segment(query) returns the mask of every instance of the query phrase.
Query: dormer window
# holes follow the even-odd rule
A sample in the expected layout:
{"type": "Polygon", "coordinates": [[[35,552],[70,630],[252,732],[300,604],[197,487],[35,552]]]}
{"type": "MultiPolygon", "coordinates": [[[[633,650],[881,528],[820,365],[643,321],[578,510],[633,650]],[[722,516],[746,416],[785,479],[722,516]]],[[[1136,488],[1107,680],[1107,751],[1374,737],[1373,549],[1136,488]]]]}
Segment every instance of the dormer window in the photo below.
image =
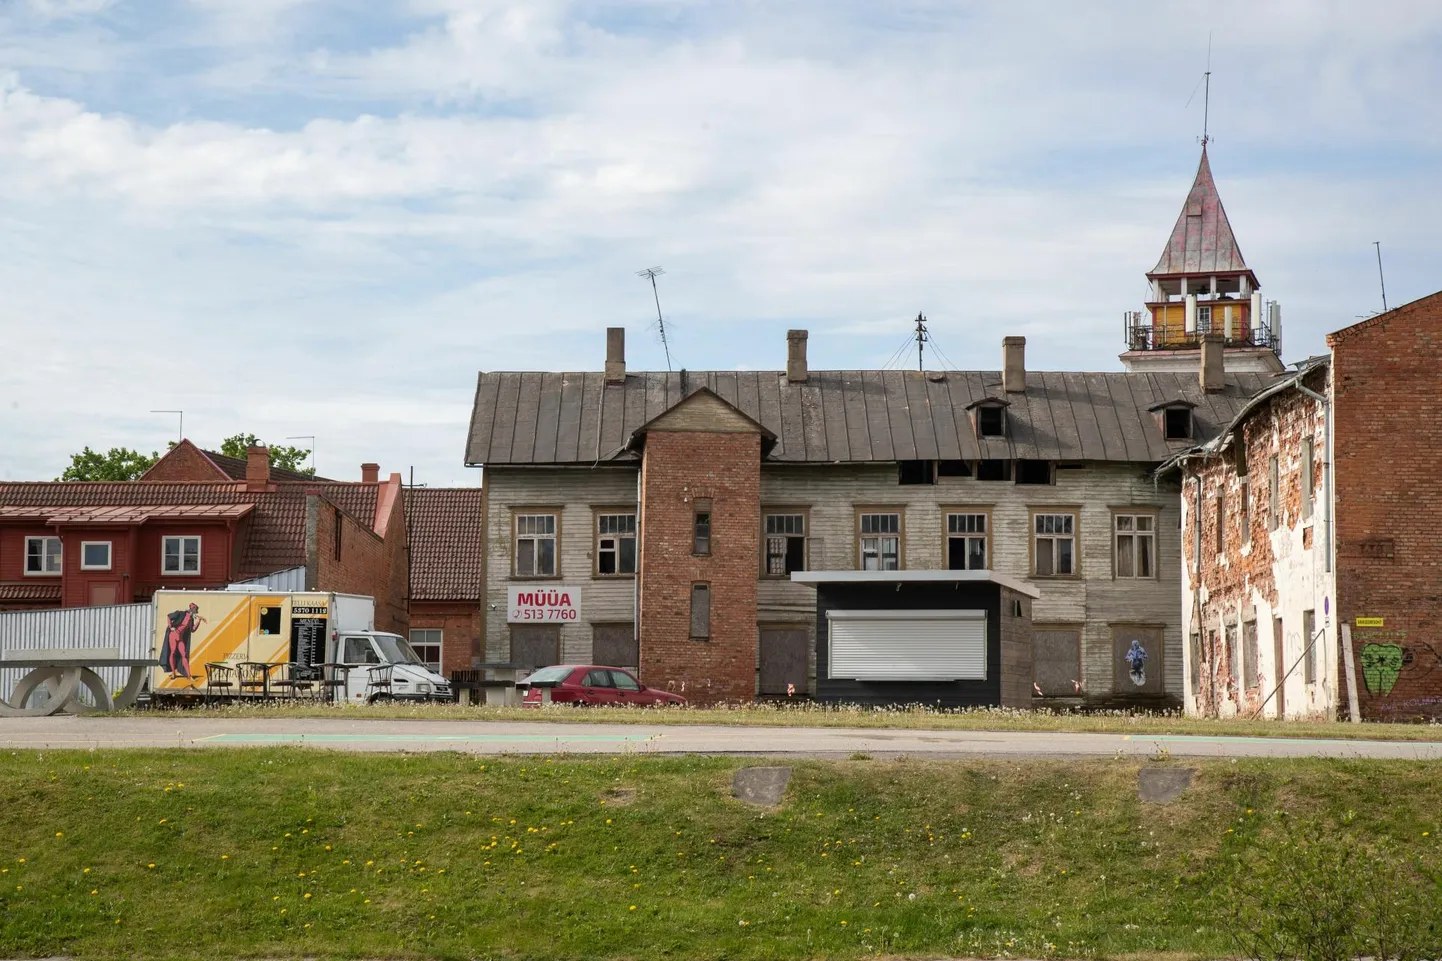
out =
{"type": "Polygon", "coordinates": [[[1152,406],[1149,410],[1157,417],[1165,439],[1169,441],[1181,441],[1192,440],[1194,436],[1193,410],[1195,405],[1185,400],[1175,400],[1152,406]]]}
{"type": "Polygon", "coordinates": [[[1006,433],[1005,412],[1009,402],[996,398],[988,397],[969,405],[978,437],[1004,437],[1006,433]]]}

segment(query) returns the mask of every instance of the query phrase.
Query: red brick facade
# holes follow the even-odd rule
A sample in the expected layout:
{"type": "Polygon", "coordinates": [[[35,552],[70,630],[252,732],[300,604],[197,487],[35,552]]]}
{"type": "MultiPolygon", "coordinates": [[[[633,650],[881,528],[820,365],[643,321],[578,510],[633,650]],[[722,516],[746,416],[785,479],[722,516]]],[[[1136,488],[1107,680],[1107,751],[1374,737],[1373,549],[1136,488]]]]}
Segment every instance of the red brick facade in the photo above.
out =
{"type": "MultiPolygon", "coordinates": [[[[375,530],[366,527],[317,494],[307,497],[307,583],[322,586],[326,590],[375,597],[376,629],[406,635],[410,626],[406,600],[406,532],[399,498],[380,498],[375,530]]],[[[392,481],[399,488],[399,477],[392,481]]]]}
{"type": "Polygon", "coordinates": [[[640,531],[640,668],[644,684],[680,693],[699,705],[755,697],[757,642],[757,580],[759,540],[761,433],[653,430],[646,435],[641,476],[640,531]],[[693,638],[691,608],[694,584],[709,586],[709,638],[693,638]],[[696,499],[710,500],[710,554],[698,554],[694,551],[696,499]]]}
{"type": "Polygon", "coordinates": [[[441,661],[441,673],[449,678],[452,671],[470,670],[485,660],[481,640],[483,626],[480,606],[477,601],[430,601],[412,600],[410,607],[410,630],[415,631],[421,629],[435,629],[441,631],[442,654],[441,661]]]}
{"type": "Polygon", "coordinates": [[[1438,549],[1438,518],[1442,516],[1442,420],[1437,417],[1439,383],[1442,379],[1442,293],[1437,293],[1328,336],[1334,362],[1338,583],[1338,614],[1352,629],[1360,707],[1365,718],[1442,717],[1442,555],[1438,549]]]}

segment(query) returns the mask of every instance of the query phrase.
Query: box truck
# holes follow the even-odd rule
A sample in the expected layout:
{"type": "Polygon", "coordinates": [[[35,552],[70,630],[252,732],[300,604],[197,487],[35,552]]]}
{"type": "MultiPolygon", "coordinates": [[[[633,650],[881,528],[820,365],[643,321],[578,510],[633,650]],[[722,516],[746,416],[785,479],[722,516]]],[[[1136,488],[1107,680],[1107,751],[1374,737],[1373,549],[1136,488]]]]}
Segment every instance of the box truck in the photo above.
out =
{"type": "Polygon", "coordinates": [[[451,691],[445,678],[426,667],[403,636],[374,630],[374,602],[372,597],[324,592],[274,592],[231,589],[224,591],[157,591],[154,596],[154,649],[159,663],[151,678],[150,693],[156,701],[220,694],[229,697],[296,689],[282,682],[299,679],[311,681],[306,688],[316,695],[329,694],[336,702],[363,703],[383,698],[403,700],[449,700],[451,691]],[[209,685],[210,665],[219,665],[230,686],[209,685]],[[238,682],[243,670],[248,677],[263,677],[262,688],[242,688],[238,682]]]}

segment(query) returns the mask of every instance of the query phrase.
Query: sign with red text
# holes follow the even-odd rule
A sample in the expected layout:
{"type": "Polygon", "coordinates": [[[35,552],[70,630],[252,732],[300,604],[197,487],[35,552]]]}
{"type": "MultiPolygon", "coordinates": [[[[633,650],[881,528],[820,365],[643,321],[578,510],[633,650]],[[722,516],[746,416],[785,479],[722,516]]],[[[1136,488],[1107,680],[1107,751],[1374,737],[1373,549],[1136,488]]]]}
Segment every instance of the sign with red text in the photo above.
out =
{"type": "Polygon", "coordinates": [[[508,623],[575,623],[580,621],[580,594],[577,588],[557,585],[523,585],[511,584],[508,590],[508,623]]]}

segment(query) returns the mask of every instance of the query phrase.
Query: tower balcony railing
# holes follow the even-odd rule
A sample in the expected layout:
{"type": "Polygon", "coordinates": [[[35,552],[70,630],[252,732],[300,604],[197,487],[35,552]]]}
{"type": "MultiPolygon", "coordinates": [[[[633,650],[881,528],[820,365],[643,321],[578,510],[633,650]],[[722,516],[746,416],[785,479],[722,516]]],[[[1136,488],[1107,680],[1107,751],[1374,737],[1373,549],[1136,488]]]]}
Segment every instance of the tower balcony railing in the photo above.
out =
{"type": "Polygon", "coordinates": [[[1129,314],[1124,317],[1124,339],[1130,351],[1146,351],[1199,349],[1205,336],[1214,333],[1223,335],[1226,347],[1251,347],[1268,348],[1280,355],[1281,345],[1279,333],[1268,327],[1233,327],[1229,336],[1222,323],[1209,322],[1199,318],[1193,330],[1187,330],[1184,325],[1154,325],[1151,318],[1145,315],[1129,314]]]}

